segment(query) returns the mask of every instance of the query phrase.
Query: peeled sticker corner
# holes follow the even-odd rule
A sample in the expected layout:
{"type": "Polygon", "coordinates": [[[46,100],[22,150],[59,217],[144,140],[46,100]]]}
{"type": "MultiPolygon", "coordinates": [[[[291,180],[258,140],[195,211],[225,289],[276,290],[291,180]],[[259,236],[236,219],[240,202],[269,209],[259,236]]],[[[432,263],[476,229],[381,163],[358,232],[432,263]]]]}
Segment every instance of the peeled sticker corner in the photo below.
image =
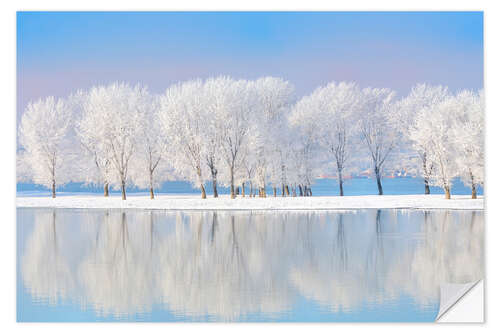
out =
{"type": "Polygon", "coordinates": [[[462,284],[449,283],[441,285],[440,290],[440,305],[438,314],[435,321],[440,323],[445,322],[466,322],[481,323],[484,321],[483,310],[483,280],[478,280],[474,282],[462,284]]]}

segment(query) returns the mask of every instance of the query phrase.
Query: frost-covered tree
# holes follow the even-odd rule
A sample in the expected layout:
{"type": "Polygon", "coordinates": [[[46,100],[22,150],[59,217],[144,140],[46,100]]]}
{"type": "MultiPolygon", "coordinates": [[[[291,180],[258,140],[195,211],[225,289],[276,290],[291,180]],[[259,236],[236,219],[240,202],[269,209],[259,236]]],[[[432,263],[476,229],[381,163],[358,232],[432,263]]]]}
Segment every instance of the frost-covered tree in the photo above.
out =
{"type": "Polygon", "coordinates": [[[150,193],[150,198],[154,200],[154,188],[161,184],[162,177],[166,171],[168,166],[166,162],[169,139],[164,136],[160,121],[160,100],[159,96],[152,95],[145,93],[143,97],[143,101],[139,104],[140,110],[143,114],[139,135],[137,139],[137,152],[133,161],[131,171],[131,177],[134,184],[142,188],[148,188],[150,193]]]}
{"type": "Polygon", "coordinates": [[[323,150],[325,151],[332,157],[337,175],[340,196],[344,195],[343,187],[345,170],[348,165],[349,159],[352,154],[354,144],[357,132],[357,125],[355,121],[355,117],[361,107],[361,92],[355,83],[350,83],[342,82],[338,83],[332,82],[325,86],[318,88],[310,95],[304,98],[303,103],[308,103],[303,116],[318,122],[318,142],[323,150]]]}
{"type": "Polygon", "coordinates": [[[291,146],[291,158],[293,165],[292,169],[294,174],[289,177],[293,180],[294,187],[298,185],[300,196],[312,196],[312,191],[311,187],[317,175],[321,164],[318,159],[321,154],[318,153],[320,147],[319,142],[319,133],[321,125],[319,114],[313,111],[315,106],[314,98],[304,97],[294,107],[288,118],[291,130],[295,134],[291,146]]]}
{"type": "Polygon", "coordinates": [[[132,157],[137,150],[138,140],[141,134],[141,127],[144,123],[143,118],[144,103],[147,103],[148,90],[140,85],[132,86],[126,83],[113,83],[109,85],[93,87],[89,92],[82,119],[90,119],[89,122],[97,126],[93,128],[89,128],[89,132],[80,131],[80,136],[89,136],[88,142],[93,142],[94,136],[98,146],[99,155],[104,169],[107,158],[111,162],[111,181],[121,188],[122,199],[126,201],[126,186],[128,181],[130,162],[132,157]]]}
{"type": "Polygon", "coordinates": [[[450,200],[452,183],[453,178],[458,175],[457,158],[457,149],[452,139],[451,132],[453,122],[456,115],[457,107],[457,101],[455,96],[450,96],[440,103],[428,107],[421,110],[417,115],[413,126],[410,131],[410,136],[413,141],[418,142],[427,142],[427,151],[429,162],[435,164],[435,171],[430,176],[430,184],[441,187],[445,192],[445,198],[450,200]]]}
{"type": "Polygon", "coordinates": [[[88,184],[102,184],[105,198],[109,196],[109,187],[113,180],[112,171],[111,153],[108,146],[103,138],[103,133],[107,133],[105,129],[107,117],[105,112],[99,112],[99,108],[93,106],[90,100],[87,92],[79,91],[69,97],[70,104],[73,109],[73,114],[78,115],[75,125],[75,132],[81,146],[81,155],[80,173],[84,175],[84,182],[88,184]]]}
{"type": "Polygon", "coordinates": [[[242,167],[243,154],[246,145],[250,144],[253,127],[255,123],[251,121],[251,117],[253,116],[257,106],[255,86],[251,82],[244,80],[239,80],[231,83],[224,93],[224,106],[221,110],[220,116],[224,121],[220,129],[221,137],[221,146],[222,158],[227,168],[230,188],[231,198],[236,198],[235,185],[235,179],[242,167]]]}
{"type": "Polygon", "coordinates": [[[21,147],[20,157],[23,163],[29,167],[22,168],[29,173],[29,177],[35,183],[51,188],[53,198],[56,198],[56,186],[61,185],[69,181],[70,174],[69,169],[73,155],[71,151],[71,142],[69,136],[72,117],[71,110],[63,99],[57,99],[51,96],[37,101],[29,103],[22,117],[18,132],[19,136],[19,143],[21,147]]]}
{"type": "Polygon", "coordinates": [[[473,199],[477,198],[477,189],[478,185],[483,185],[484,179],[484,139],[483,135],[484,121],[484,91],[477,93],[468,90],[464,90],[457,94],[455,98],[455,114],[451,125],[450,136],[456,151],[457,166],[459,171],[459,175],[463,183],[471,187],[472,195],[473,199]]]}
{"type": "Polygon", "coordinates": [[[429,143],[427,138],[423,136],[410,135],[415,121],[416,117],[422,109],[431,107],[445,100],[449,95],[447,87],[439,86],[433,86],[426,84],[418,84],[413,87],[408,96],[397,102],[396,107],[397,117],[403,133],[403,139],[407,145],[408,151],[417,153],[419,159],[414,159],[409,156],[405,160],[410,162],[415,161],[413,165],[410,163],[409,167],[415,170],[417,174],[421,175],[424,181],[424,194],[430,194],[430,178],[433,172],[434,165],[429,160],[428,155],[429,143]],[[410,138],[417,138],[421,141],[414,141],[410,138]]]}
{"type": "Polygon", "coordinates": [[[285,185],[282,181],[286,181],[285,169],[281,159],[283,142],[287,134],[287,115],[291,107],[294,100],[294,87],[287,81],[280,78],[272,77],[265,77],[259,79],[254,82],[254,86],[256,90],[257,104],[256,115],[251,119],[257,122],[255,125],[256,130],[254,143],[257,156],[257,164],[256,169],[261,196],[265,196],[266,192],[265,187],[268,182],[272,184],[274,195],[276,197],[277,186],[281,183],[283,188],[285,185]]]}
{"type": "Polygon", "coordinates": [[[203,90],[204,86],[202,80],[195,80],[174,85],[168,88],[165,94],[160,97],[160,112],[159,117],[161,126],[173,153],[170,157],[171,163],[178,175],[190,182],[201,190],[201,198],[206,199],[206,193],[204,185],[207,173],[205,169],[204,152],[205,139],[203,135],[207,120],[204,116],[206,104],[203,94],[203,90]]]}
{"type": "Polygon", "coordinates": [[[395,92],[389,89],[383,88],[366,88],[362,90],[362,96],[363,106],[359,110],[360,129],[362,140],[363,140],[371,158],[374,174],[377,182],[378,194],[382,196],[383,190],[381,180],[383,173],[384,164],[398,142],[399,138],[399,133],[394,123],[395,120],[393,103],[395,92]]]}
{"type": "Polygon", "coordinates": [[[203,86],[202,96],[205,107],[201,112],[204,112],[205,125],[202,128],[202,135],[204,138],[202,149],[205,163],[209,171],[211,178],[214,198],[218,197],[218,178],[221,174],[223,161],[221,148],[223,128],[225,123],[223,116],[226,105],[226,91],[234,81],[228,77],[220,76],[222,77],[211,78],[207,79],[203,86]]]}

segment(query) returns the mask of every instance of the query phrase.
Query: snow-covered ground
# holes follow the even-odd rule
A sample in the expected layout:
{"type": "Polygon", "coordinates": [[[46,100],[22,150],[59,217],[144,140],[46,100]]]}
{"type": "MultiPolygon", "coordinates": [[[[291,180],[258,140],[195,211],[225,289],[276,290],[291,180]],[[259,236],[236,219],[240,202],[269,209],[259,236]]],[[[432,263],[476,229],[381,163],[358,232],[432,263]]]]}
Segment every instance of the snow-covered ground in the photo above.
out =
{"type": "Polygon", "coordinates": [[[153,200],[146,196],[129,196],[126,201],[121,200],[120,196],[105,197],[94,195],[77,195],[73,196],[63,196],[53,199],[49,197],[16,197],[17,207],[45,207],[68,208],[131,208],[154,209],[197,210],[231,210],[305,210],[338,209],[389,208],[424,209],[484,209],[484,201],[482,195],[477,199],[470,199],[470,196],[460,195],[453,196],[450,200],[444,199],[444,195],[390,195],[350,196],[340,197],[336,196],[324,197],[294,197],[242,198],[230,199],[228,195],[217,198],[202,199],[197,195],[159,195],[153,200]]]}

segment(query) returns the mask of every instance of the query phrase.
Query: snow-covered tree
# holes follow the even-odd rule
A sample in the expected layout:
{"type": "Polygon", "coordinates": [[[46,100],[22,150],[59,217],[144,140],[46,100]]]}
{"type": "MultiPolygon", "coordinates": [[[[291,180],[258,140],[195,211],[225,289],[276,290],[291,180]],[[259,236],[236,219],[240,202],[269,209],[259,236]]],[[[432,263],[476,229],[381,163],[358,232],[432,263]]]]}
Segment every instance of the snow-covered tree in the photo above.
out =
{"type": "Polygon", "coordinates": [[[206,107],[203,109],[205,122],[202,128],[202,134],[204,138],[203,153],[205,163],[209,170],[211,178],[214,197],[218,197],[218,178],[221,174],[223,161],[221,148],[222,140],[222,128],[224,127],[225,120],[223,116],[226,105],[226,91],[234,81],[228,77],[220,76],[222,77],[210,78],[205,81],[203,88],[203,98],[206,107]]]}
{"type": "Polygon", "coordinates": [[[407,143],[409,156],[401,159],[410,162],[409,165],[404,165],[404,167],[408,167],[415,170],[424,180],[424,193],[429,195],[430,191],[429,182],[434,166],[429,160],[428,155],[429,143],[426,137],[413,135],[412,138],[417,138],[421,141],[416,141],[411,139],[410,134],[413,127],[416,117],[422,109],[431,107],[445,100],[449,95],[447,87],[439,86],[433,86],[426,84],[418,84],[413,87],[408,96],[397,102],[396,106],[397,118],[403,133],[403,140],[407,143]],[[412,152],[416,152],[418,158],[414,159],[411,155],[412,152]]]}
{"type": "Polygon", "coordinates": [[[398,142],[400,136],[397,127],[394,123],[395,120],[393,103],[395,92],[389,89],[383,88],[366,88],[362,90],[362,96],[363,106],[359,110],[360,129],[362,138],[369,152],[372,162],[374,174],[376,178],[379,196],[383,194],[383,190],[381,180],[383,173],[384,164],[398,142]]]}
{"type": "Polygon", "coordinates": [[[317,154],[320,148],[319,141],[319,134],[321,126],[320,118],[318,113],[313,111],[315,108],[315,100],[309,96],[307,96],[298,101],[288,118],[291,130],[294,134],[291,145],[292,153],[291,151],[292,169],[294,174],[289,176],[293,181],[294,187],[298,186],[300,194],[300,196],[308,196],[312,195],[312,191],[311,187],[318,173],[318,169],[322,166],[318,159],[321,154],[317,154]]]}
{"type": "Polygon", "coordinates": [[[314,118],[318,123],[318,142],[323,150],[332,157],[337,175],[340,196],[344,196],[343,184],[344,182],[343,177],[353,151],[357,130],[357,125],[355,121],[355,117],[361,107],[361,92],[355,83],[350,83],[342,82],[338,83],[332,82],[325,86],[318,88],[310,95],[306,98],[309,102],[307,108],[308,116],[314,118]]]}
{"type": "Polygon", "coordinates": [[[270,182],[273,188],[274,196],[276,196],[277,186],[281,184],[283,189],[285,185],[282,181],[286,181],[285,170],[281,157],[283,144],[287,130],[287,114],[291,108],[294,98],[294,87],[287,81],[280,78],[272,77],[265,77],[259,79],[254,82],[258,104],[257,109],[257,115],[251,119],[258,122],[255,124],[256,132],[255,149],[257,156],[257,163],[256,170],[261,196],[265,196],[265,189],[266,183],[270,182]]]}
{"type": "Polygon", "coordinates": [[[103,126],[106,126],[107,117],[105,112],[99,112],[100,109],[94,107],[91,103],[87,92],[79,91],[69,97],[70,104],[76,117],[75,129],[76,135],[79,140],[81,147],[82,160],[79,166],[80,173],[84,176],[83,181],[88,184],[95,184],[102,185],[105,197],[109,197],[109,187],[112,182],[112,171],[111,153],[103,138],[103,133],[107,133],[103,126]]]}
{"type": "Polygon", "coordinates": [[[139,105],[143,114],[143,123],[140,127],[139,137],[137,139],[137,152],[132,164],[131,177],[134,184],[142,188],[148,188],[150,193],[150,198],[154,200],[154,188],[160,185],[168,166],[166,162],[169,139],[164,136],[160,121],[160,97],[144,93],[143,100],[139,105]]]}
{"type": "Polygon", "coordinates": [[[37,101],[29,103],[22,117],[19,129],[19,142],[22,149],[20,153],[20,157],[23,163],[29,167],[23,169],[29,172],[29,177],[35,183],[51,188],[52,192],[52,198],[56,198],[56,186],[61,185],[69,181],[69,169],[71,161],[74,156],[71,150],[71,142],[69,136],[72,118],[71,110],[63,99],[57,99],[51,96],[37,101]]]}
{"type": "Polygon", "coordinates": [[[88,119],[89,123],[94,124],[94,129],[91,124],[87,132],[81,129],[89,125],[80,125],[80,137],[84,137],[82,141],[88,144],[95,142],[103,168],[101,175],[106,173],[106,159],[110,162],[112,169],[111,174],[112,182],[121,188],[122,199],[126,201],[126,186],[128,181],[130,161],[137,149],[138,141],[142,131],[141,127],[144,123],[144,103],[148,102],[148,92],[146,88],[140,85],[132,86],[126,83],[113,83],[109,85],[93,87],[89,92],[87,101],[84,106],[83,124],[88,119]]]}
{"type": "Polygon", "coordinates": [[[457,165],[459,170],[459,175],[463,183],[471,187],[473,199],[477,198],[477,189],[478,185],[483,185],[484,179],[484,139],[483,135],[484,121],[484,91],[477,93],[468,90],[464,90],[457,94],[455,98],[456,107],[453,119],[450,133],[451,139],[456,150],[457,165]]]}
{"type": "Polygon", "coordinates": [[[457,107],[457,101],[455,96],[450,96],[440,103],[428,107],[421,110],[417,115],[413,126],[410,131],[410,137],[414,142],[427,142],[427,155],[429,162],[435,166],[435,171],[430,176],[430,184],[441,187],[445,192],[445,198],[449,199],[451,194],[452,180],[458,175],[457,158],[457,149],[452,139],[451,132],[453,122],[456,115],[457,107]]]}
{"type": "Polygon", "coordinates": [[[204,152],[205,139],[203,135],[207,120],[204,116],[206,103],[203,94],[203,82],[200,80],[195,80],[174,85],[167,89],[166,93],[160,97],[160,111],[159,118],[162,129],[168,141],[171,148],[172,156],[170,156],[172,166],[174,167],[178,175],[189,181],[195,186],[201,189],[201,198],[206,199],[206,193],[204,185],[207,173],[205,169],[204,152]]]}
{"type": "Polygon", "coordinates": [[[224,107],[221,108],[220,119],[224,119],[223,125],[220,129],[221,137],[221,146],[222,158],[228,170],[228,182],[230,186],[231,199],[236,197],[235,186],[235,178],[242,169],[243,152],[245,152],[245,146],[249,144],[252,138],[251,135],[255,123],[251,121],[251,117],[254,116],[257,104],[255,87],[251,82],[244,80],[239,80],[231,83],[228,88],[224,91],[224,107]]]}

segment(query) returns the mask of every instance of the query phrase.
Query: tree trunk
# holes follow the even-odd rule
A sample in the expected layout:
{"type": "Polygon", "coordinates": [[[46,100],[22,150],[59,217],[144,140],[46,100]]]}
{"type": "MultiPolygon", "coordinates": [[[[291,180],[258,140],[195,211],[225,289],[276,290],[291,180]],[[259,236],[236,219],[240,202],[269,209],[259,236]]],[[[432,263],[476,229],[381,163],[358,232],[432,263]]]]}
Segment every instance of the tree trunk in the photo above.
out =
{"type": "Polygon", "coordinates": [[[383,195],[383,191],[382,187],[381,180],[380,170],[377,168],[375,168],[375,173],[377,182],[378,192],[379,195],[383,195]]]}
{"type": "Polygon", "coordinates": [[[230,170],[230,191],[231,199],[234,199],[235,197],[234,179],[234,170],[232,167],[230,170]]]}
{"type": "Polygon", "coordinates": [[[343,182],[342,171],[339,167],[338,171],[338,175],[339,189],[339,194],[340,196],[344,196],[343,186],[343,182]]]}
{"type": "Polygon", "coordinates": [[[304,194],[305,196],[309,196],[309,186],[305,185],[304,188],[304,194]]]}
{"type": "Polygon", "coordinates": [[[470,173],[471,183],[472,195],[472,199],[477,199],[477,193],[475,181],[474,178],[474,176],[471,171],[470,173]]]}
{"type": "Polygon", "coordinates": [[[206,193],[205,188],[203,184],[200,185],[201,191],[201,197],[202,199],[206,199],[206,193]]]}
{"type": "Polygon", "coordinates": [[[242,197],[245,197],[245,183],[243,182],[241,186],[242,190],[242,191],[241,194],[242,192],[242,197]]]}
{"type": "Polygon", "coordinates": [[[286,196],[289,196],[290,195],[289,186],[287,185],[285,186],[286,196]]]}
{"type": "Polygon", "coordinates": [[[106,183],[104,185],[104,197],[109,197],[109,185],[110,184],[106,183]]]}
{"type": "Polygon", "coordinates": [[[312,188],[310,187],[308,187],[309,191],[309,196],[310,196],[314,195],[312,193],[312,188]]]}
{"type": "Polygon", "coordinates": [[[428,177],[425,177],[424,180],[425,192],[423,192],[427,195],[430,194],[430,190],[429,181],[428,177]]]}
{"type": "Polygon", "coordinates": [[[299,196],[305,196],[303,194],[303,190],[301,185],[298,185],[299,191],[299,196]]]}
{"type": "Polygon", "coordinates": [[[423,193],[427,194],[425,195],[430,194],[429,178],[428,174],[430,173],[427,170],[427,155],[424,151],[422,158],[423,167],[424,173],[428,176],[424,176],[424,180],[425,192],[423,193]]]}
{"type": "Polygon", "coordinates": [[[218,197],[217,185],[217,181],[215,177],[212,177],[213,193],[213,197],[216,198],[218,197]]]}
{"type": "Polygon", "coordinates": [[[273,194],[275,198],[277,195],[277,188],[275,187],[273,187],[273,194]]]}
{"type": "Polygon", "coordinates": [[[263,198],[267,197],[266,193],[266,190],[265,185],[262,189],[262,197],[265,197],[263,198]]]}
{"type": "Polygon", "coordinates": [[[285,195],[285,186],[286,185],[282,184],[281,193],[283,198],[285,195]]]}
{"type": "Polygon", "coordinates": [[[153,181],[153,172],[155,171],[150,169],[149,174],[150,191],[150,199],[154,199],[154,195],[153,186],[154,182],[153,181]]]}
{"type": "Polygon", "coordinates": [[[125,181],[123,180],[122,179],[121,186],[122,200],[126,200],[126,196],[125,181]]]}
{"type": "Polygon", "coordinates": [[[206,199],[206,193],[203,181],[201,167],[198,166],[196,169],[197,177],[198,175],[198,180],[200,184],[201,196],[202,199],[206,199]]]}
{"type": "Polygon", "coordinates": [[[450,193],[450,189],[449,186],[445,186],[444,188],[445,192],[445,199],[450,199],[451,197],[450,193]]]}
{"type": "Polygon", "coordinates": [[[52,182],[52,198],[56,198],[56,184],[54,179],[52,182]]]}
{"type": "Polygon", "coordinates": [[[240,195],[240,189],[238,185],[236,188],[236,195],[240,195]]]}

